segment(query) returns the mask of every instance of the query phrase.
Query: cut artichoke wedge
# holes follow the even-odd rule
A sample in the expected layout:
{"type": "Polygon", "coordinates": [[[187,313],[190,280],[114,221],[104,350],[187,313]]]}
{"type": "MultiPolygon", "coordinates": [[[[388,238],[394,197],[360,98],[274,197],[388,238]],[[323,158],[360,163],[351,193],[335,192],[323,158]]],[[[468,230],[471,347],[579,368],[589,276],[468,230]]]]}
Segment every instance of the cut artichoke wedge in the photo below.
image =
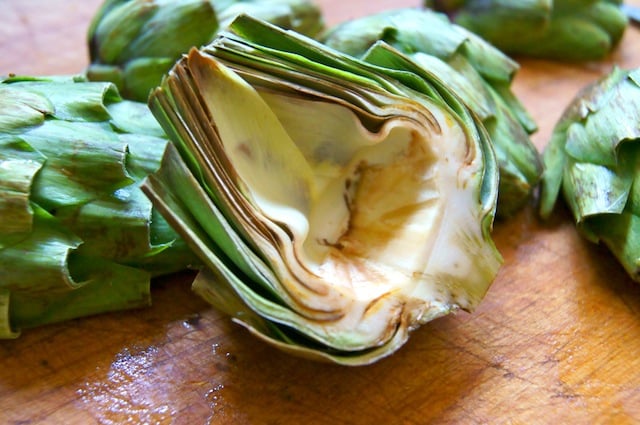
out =
{"type": "Polygon", "coordinates": [[[451,23],[444,14],[422,9],[408,8],[387,11],[348,21],[332,28],[322,36],[321,41],[329,46],[369,62],[375,61],[375,55],[371,56],[369,50],[378,41],[382,40],[409,56],[414,61],[447,82],[467,105],[482,121],[488,131],[496,153],[500,170],[500,182],[497,211],[499,216],[508,217],[518,210],[530,199],[534,188],[538,185],[542,172],[542,164],[539,153],[528,135],[537,130],[536,124],[511,90],[510,86],[518,68],[517,64],[497,49],[466,29],[451,23]]]}
{"type": "Polygon", "coordinates": [[[600,242],[607,246],[634,280],[640,281],[640,68],[629,70],[615,68],[612,72],[589,85],[578,93],[554,128],[551,139],[543,155],[546,169],[542,184],[540,211],[543,218],[548,218],[561,194],[572,212],[580,233],[593,242],[600,242]]]}
{"type": "Polygon", "coordinates": [[[496,160],[484,128],[447,85],[384,43],[379,44],[380,61],[387,60],[393,67],[374,66],[338,52],[306,37],[242,15],[213,44],[182,59],[150,98],[150,108],[176,145],[169,145],[159,171],[149,176],[141,187],[208,267],[195,281],[194,290],[257,335],[290,353],[350,365],[368,364],[392,353],[407,340],[409,331],[426,322],[459,309],[472,311],[485,295],[502,261],[489,235],[495,212],[498,178],[496,160]]]}

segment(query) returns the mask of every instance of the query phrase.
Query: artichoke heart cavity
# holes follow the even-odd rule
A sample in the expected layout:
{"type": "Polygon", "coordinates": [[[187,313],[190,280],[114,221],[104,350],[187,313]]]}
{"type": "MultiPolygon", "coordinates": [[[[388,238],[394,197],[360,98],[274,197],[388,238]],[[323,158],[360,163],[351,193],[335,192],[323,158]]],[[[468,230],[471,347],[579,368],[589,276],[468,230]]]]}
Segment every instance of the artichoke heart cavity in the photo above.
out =
{"type": "MultiPolygon", "coordinates": [[[[395,82],[400,90],[386,90],[365,74],[372,68],[352,58],[347,60],[363,68],[360,82],[354,73],[337,79],[338,69],[328,71],[304,58],[307,74],[293,58],[288,66],[280,56],[278,66],[266,71],[274,63],[257,59],[252,63],[227,52],[224,38],[201,51],[195,50],[177,64],[163,85],[151,96],[151,108],[174,140],[182,158],[169,161],[144,184],[145,191],[209,265],[215,277],[197,279],[194,289],[264,338],[291,352],[348,364],[368,363],[395,350],[415,326],[459,308],[472,310],[484,295],[501,262],[487,231],[495,206],[495,188],[490,185],[488,206],[481,201],[485,179],[497,180],[493,156],[478,140],[478,132],[438,98],[430,98],[395,82]],[[188,174],[189,191],[174,190],[180,182],[170,181],[171,165],[188,174]],[[207,230],[207,216],[218,221],[217,230],[207,230]],[[204,202],[195,204],[188,191],[204,202]]],[[[291,36],[265,24],[264,30],[288,40],[291,36]]],[[[300,36],[299,46],[324,49],[300,36]]],[[[229,32],[229,46],[239,37],[229,32]]],[[[394,82],[380,73],[380,82],[394,82]]]]}

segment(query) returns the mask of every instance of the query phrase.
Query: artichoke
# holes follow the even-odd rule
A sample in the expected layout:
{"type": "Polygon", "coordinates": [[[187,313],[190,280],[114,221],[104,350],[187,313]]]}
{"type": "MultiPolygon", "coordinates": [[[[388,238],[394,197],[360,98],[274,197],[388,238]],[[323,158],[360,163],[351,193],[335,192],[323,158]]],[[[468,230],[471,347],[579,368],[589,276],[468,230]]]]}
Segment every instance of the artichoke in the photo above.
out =
{"type": "Polygon", "coordinates": [[[554,129],[548,146],[545,150],[543,157],[546,168],[543,180],[540,210],[542,217],[550,216],[561,190],[566,202],[572,212],[580,232],[589,240],[603,243],[608,247],[634,280],[640,281],[640,69],[626,70],[615,68],[611,73],[583,89],[568,107],[554,129]]]}
{"type": "Polygon", "coordinates": [[[41,78],[14,77],[0,81],[0,338],[16,337],[21,329],[103,312],[149,305],[151,277],[184,269],[198,260],[152,205],[139,188],[140,181],[158,167],[168,140],[145,104],[121,100],[113,84],[75,80],[71,77],[41,78]]]}
{"type": "Polygon", "coordinates": [[[536,130],[536,125],[510,89],[511,82],[519,66],[499,51],[478,37],[461,27],[450,23],[445,15],[427,10],[399,9],[355,19],[336,26],[323,35],[322,41],[329,46],[367,61],[371,49],[379,41],[383,41],[406,54],[414,61],[448,83],[475,114],[482,120],[490,135],[498,160],[500,172],[500,183],[498,201],[498,215],[509,216],[523,205],[539,182],[542,172],[542,164],[537,150],[528,135],[536,130]]]}
{"type": "Polygon", "coordinates": [[[622,0],[524,0],[517,1],[504,0],[426,0],[424,4],[437,10],[447,12],[456,23],[476,33],[508,54],[529,56],[568,61],[585,61],[602,59],[617,46],[627,26],[627,17],[620,7],[622,0]]]}
{"type": "Polygon", "coordinates": [[[144,181],[142,188],[158,209],[199,255],[206,267],[192,285],[196,292],[259,337],[290,353],[348,365],[368,364],[394,352],[407,340],[409,332],[426,322],[460,309],[472,311],[485,295],[502,261],[490,235],[496,205],[498,174],[495,158],[484,127],[447,84],[385,43],[379,43],[368,63],[338,52],[308,38],[247,16],[241,16],[210,45],[183,58],[150,97],[150,108],[172,140],[159,170],[144,181]]]}
{"type": "Polygon", "coordinates": [[[86,71],[87,78],[96,81],[109,81],[115,84],[124,98],[145,102],[150,91],[158,85],[163,77],[178,59],[192,47],[199,47],[211,41],[216,33],[240,13],[248,13],[281,26],[311,35],[318,33],[323,27],[322,17],[319,8],[309,0],[106,0],[95,15],[88,30],[90,63],[86,71]]]}

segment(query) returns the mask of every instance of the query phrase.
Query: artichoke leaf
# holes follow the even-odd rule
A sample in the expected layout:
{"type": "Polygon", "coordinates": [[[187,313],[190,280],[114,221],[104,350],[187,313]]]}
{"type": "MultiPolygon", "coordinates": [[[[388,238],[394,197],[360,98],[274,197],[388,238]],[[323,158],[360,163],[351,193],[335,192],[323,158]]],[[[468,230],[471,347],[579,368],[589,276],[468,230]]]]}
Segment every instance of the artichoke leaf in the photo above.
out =
{"type": "Polygon", "coordinates": [[[0,215],[3,219],[0,223],[0,248],[6,244],[9,238],[31,231],[33,212],[29,195],[35,177],[42,167],[45,161],[45,157],[21,140],[12,136],[0,139],[0,215]]]}
{"type": "Polygon", "coordinates": [[[4,89],[13,96],[17,95],[22,98],[28,96],[29,104],[46,115],[55,117],[59,120],[73,121],[98,122],[108,120],[110,116],[104,103],[110,103],[121,99],[113,84],[107,83],[90,83],[76,76],[39,79],[31,77],[17,76],[3,80],[8,84],[4,89]],[[45,101],[45,107],[39,106],[45,101]],[[12,91],[19,92],[14,95],[12,91]]]}
{"type": "Polygon", "coordinates": [[[49,291],[42,293],[31,293],[27,291],[13,291],[11,297],[10,324],[21,324],[17,331],[53,323],[58,323],[81,317],[116,311],[146,307],[151,306],[151,275],[144,270],[98,259],[78,256],[71,260],[74,276],[82,276],[81,281],[73,290],[49,291]],[[92,264],[86,271],[82,268],[87,264],[92,264]]]}
{"type": "Polygon", "coordinates": [[[45,114],[49,114],[53,113],[53,105],[46,97],[36,93],[27,92],[10,87],[5,86],[0,88],[0,131],[5,135],[11,134],[17,130],[27,126],[40,124],[44,119],[45,114]]]}

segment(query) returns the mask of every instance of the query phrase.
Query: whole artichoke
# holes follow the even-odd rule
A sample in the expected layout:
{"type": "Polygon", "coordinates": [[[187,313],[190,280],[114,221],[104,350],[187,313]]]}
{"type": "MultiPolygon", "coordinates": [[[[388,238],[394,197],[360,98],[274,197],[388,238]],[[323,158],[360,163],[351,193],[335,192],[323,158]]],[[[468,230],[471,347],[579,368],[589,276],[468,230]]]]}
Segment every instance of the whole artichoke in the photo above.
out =
{"type": "Polygon", "coordinates": [[[379,42],[368,63],[338,52],[308,38],[242,15],[212,44],[183,58],[149,99],[152,111],[174,142],[167,151],[160,170],[148,177],[142,187],[155,205],[198,254],[207,267],[195,280],[194,290],[259,337],[290,353],[350,365],[368,364],[394,352],[407,340],[410,331],[426,322],[459,309],[472,311],[485,295],[502,261],[490,235],[496,204],[498,175],[495,158],[485,129],[447,83],[385,44],[379,42]]]}
{"type": "Polygon", "coordinates": [[[93,19],[88,32],[90,64],[86,72],[88,79],[96,81],[109,81],[115,83],[124,98],[140,101],[146,101],[151,90],[160,84],[162,78],[179,58],[192,47],[199,47],[206,44],[238,14],[247,13],[278,25],[311,35],[318,33],[324,27],[319,8],[309,0],[105,0],[93,19]]]}
{"type": "Polygon", "coordinates": [[[16,337],[21,329],[102,312],[149,305],[150,277],[184,269],[198,260],[139,189],[139,182],[148,174],[157,169],[168,140],[145,104],[123,101],[112,84],[75,80],[70,77],[44,78],[14,78],[0,80],[0,338],[16,337]]]}
{"type": "Polygon", "coordinates": [[[500,184],[498,200],[498,213],[502,216],[511,215],[527,201],[540,180],[542,165],[538,152],[528,135],[537,129],[535,124],[509,87],[519,66],[498,50],[464,28],[450,23],[445,15],[428,10],[400,9],[383,12],[348,21],[329,30],[321,39],[327,45],[370,62],[370,49],[376,49],[376,42],[383,41],[403,53],[430,72],[447,82],[474,113],[482,120],[490,135],[498,160],[500,171],[500,184]]]}
{"type": "Polygon", "coordinates": [[[620,8],[623,0],[426,0],[424,4],[437,10],[447,12],[456,23],[476,33],[508,54],[538,57],[568,61],[601,60],[617,46],[627,26],[628,21],[626,16],[620,8]]]}
{"type": "Polygon", "coordinates": [[[555,127],[549,144],[544,153],[545,172],[542,185],[541,216],[548,217],[552,211],[560,192],[571,210],[581,233],[591,241],[604,243],[614,254],[634,280],[640,281],[640,68],[632,70],[623,70],[616,68],[610,74],[585,88],[575,98],[555,127]]]}

